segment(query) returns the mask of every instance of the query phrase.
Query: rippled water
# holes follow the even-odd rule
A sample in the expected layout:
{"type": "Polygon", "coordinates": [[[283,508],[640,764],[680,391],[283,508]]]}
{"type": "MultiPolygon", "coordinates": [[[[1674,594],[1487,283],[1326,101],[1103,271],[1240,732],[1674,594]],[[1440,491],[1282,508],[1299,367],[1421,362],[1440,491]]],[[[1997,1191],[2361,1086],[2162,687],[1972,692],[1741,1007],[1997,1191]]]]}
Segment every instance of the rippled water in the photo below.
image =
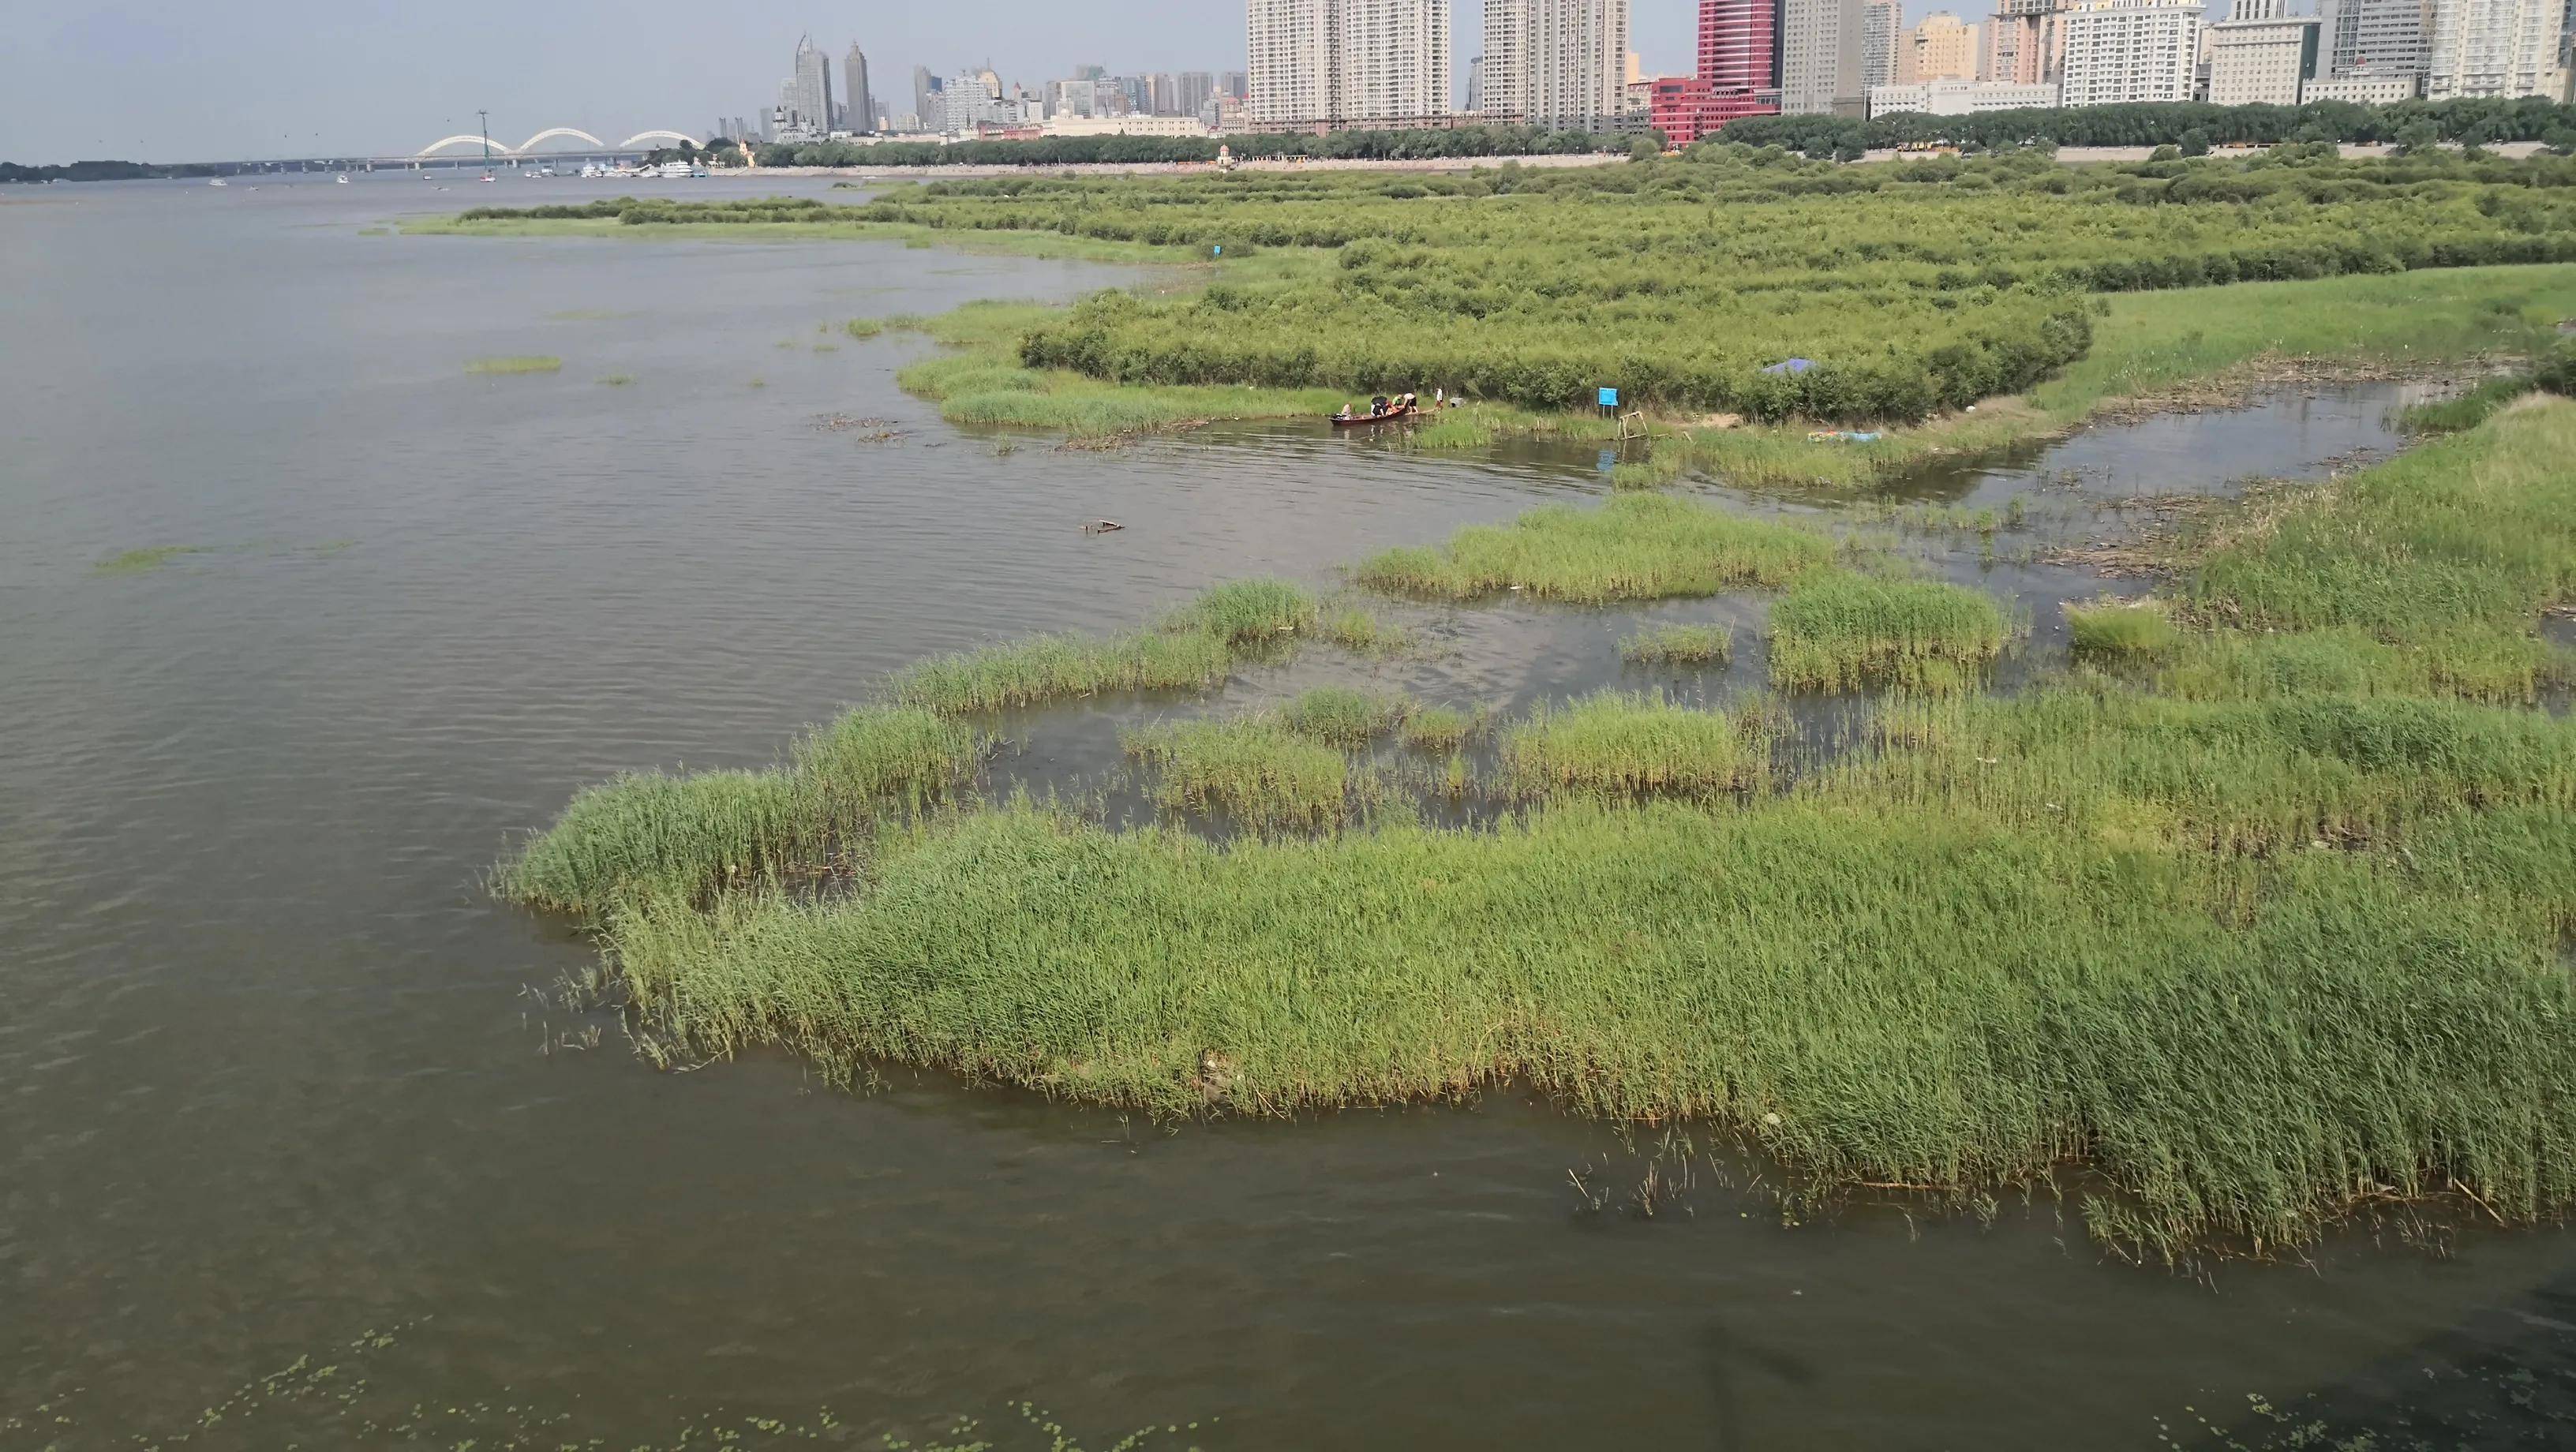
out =
{"type": "MultiPolygon", "coordinates": [[[[574,192],[373,179],[352,185],[50,187],[0,199],[0,943],[0,1441],[104,1448],[188,1430],[235,1387],[305,1356],[361,1367],[368,1389],[227,1415],[197,1445],[402,1441],[386,1408],[422,1404],[419,1436],[662,1438],[720,1415],[836,1416],[855,1442],[1032,1397],[1087,1433],[1198,1419],[1207,1446],[2120,1446],[2306,1396],[2363,1421],[2481,1416],[2485,1441],[2546,1440],[2576,1362],[2564,1237],[2459,1230],[2444,1258],[2354,1232],[2311,1265],[2225,1267],[2209,1282],[2106,1263],[2050,1201],[2003,1203],[1991,1223],[1868,1203],[1795,1227],[1748,1180],[1768,1172],[1699,1147],[1690,1188],[1649,1217],[1635,1191],[1654,1148],[1504,1094],[1459,1107],[1162,1127],[911,1073],[863,1096],[825,1090],[775,1056],[659,1074],[627,1052],[612,1020],[566,1015],[541,993],[591,960],[564,924],[492,903],[479,878],[512,831],[543,822],[577,786],[626,766],[750,763],[905,659],[996,635],[1129,621],[1217,579],[1265,571],[1318,580],[1359,553],[1601,488],[1589,453],[1442,461],[1303,428],[1235,428],[1103,454],[961,434],[891,384],[919,341],[844,337],[842,319],[994,296],[1063,297],[1126,273],[863,244],[819,246],[363,236],[403,212],[574,192]],[[472,376],[469,358],[558,354],[559,374],[472,376]],[[163,547],[159,565],[101,571],[100,560],[163,547]]],[[[2090,497],[2206,487],[2385,444],[2386,395],[2367,392],[2095,432],[2015,460],[1916,480],[1914,494],[1980,506],[2023,494],[2066,498],[1994,552],[1958,532],[1908,535],[1936,568],[2021,598],[2043,663],[2056,600],[2101,585],[2036,548],[2110,526],[2090,497]]],[[[1420,614],[1442,653],[1382,670],[1426,695],[1521,701],[1623,679],[1613,643],[1641,613],[1759,623],[1758,600],[1613,614],[1518,607],[1420,614]]],[[[1122,703],[1033,726],[1077,742],[1159,708],[1122,703]]],[[[1237,682],[1236,702],[1355,668],[1314,661],[1237,682]]],[[[1719,694],[1759,680],[1757,649],[1704,687],[1719,694]]]]}

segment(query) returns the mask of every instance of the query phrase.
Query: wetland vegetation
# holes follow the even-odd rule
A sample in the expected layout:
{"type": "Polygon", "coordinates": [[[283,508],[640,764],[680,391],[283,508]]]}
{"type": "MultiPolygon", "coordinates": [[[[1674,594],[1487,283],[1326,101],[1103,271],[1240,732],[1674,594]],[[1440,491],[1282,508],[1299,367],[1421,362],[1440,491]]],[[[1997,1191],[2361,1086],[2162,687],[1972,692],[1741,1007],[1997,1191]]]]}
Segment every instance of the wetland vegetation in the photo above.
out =
{"type": "MultiPolygon", "coordinates": [[[[1971,690],[2026,624],[1984,591],[1908,577],[1820,522],[1746,517],[1682,494],[1628,490],[1353,561],[1361,589],[1466,611],[1515,593],[1542,610],[1737,593],[1767,597],[1770,695],[1707,703],[1610,692],[1518,711],[1476,747],[1480,714],[1336,687],[1245,714],[1173,717],[1123,733],[1156,818],[1141,825],[997,790],[979,717],[1108,693],[1206,692],[1302,648],[1365,648],[1390,626],[1282,580],[1224,585],[1128,632],[1019,639],[918,663],[770,771],[631,776],[589,791],[498,870],[501,892],[587,916],[654,1054],[788,1046],[848,1078],[885,1059],[1161,1113],[1279,1114],[1529,1084],[1585,1114],[1715,1124],[1790,1165],[1798,1202],[1866,1187],[1963,1204],[2005,1185],[2069,1194],[2103,1245],[2143,1257],[2294,1249],[2354,1211],[2440,1199],[2505,1224],[2555,1218],[2576,1202],[2576,722],[2532,705],[2569,674],[2539,620],[2576,596],[2576,403],[2549,393],[2545,364],[2494,407],[2384,464],[2207,510],[2154,548],[2151,594],[2068,609],[2074,659],[2003,696],[1971,690]],[[1437,778],[1410,781],[1377,751],[1441,755],[1437,778]]],[[[2570,191],[2546,169],[2415,172],[2299,162],[2161,173],[2000,161],[1963,189],[1731,156],[1620,169],[1630,186],[1499,186],[1408,209],[1380,183],[1322,179],[1244,211],[1292,234],[1195,295],[964,314],[910,385],[954,399],[1192,380],[1189,347],[1262,356],[1268,324],[1302,318],[1315,358],[1364,356],[1375,327],[1529,286],[1498,237],[1699,215],[1769,295],[1772,318],[1696,353],[1646,348],[1693,406],[1692,376],[1778,393],[1782,412],[1842,397],[1945,407],[1949,386],[2028,393],[1876,443],[1808,445],[1783,430],[1709,429],[1710,449],[1864,460],[1848,484],[1930,449],[1990,444],[2124,400],[2231,390],[2301,360],[2387,370],[2494,350],[2533,355],[2576,305],[2576,266],[2435,266],[2559,257],[2570,191]],[[1840,382],[1747,383],[1793,329],[1857,328],[1846,308],[1890,331],[1840,382]],[[1846,263],[1850,288],[1826,301],[1822,265],[1789,279],[1799,248],[1846,263]]],[[[904,225],[1053,225],[1169,246],[1226,213],[1225,182],[927,188],[893,202],[904,225]]],[[[1686,316],[1698,296],[1614,285],[1655,260],[1611,252],[1563,285],[1686,316]]],[[[1664,625],[1619,648],[1644,663],[1727,660],[1725,627],[1664,625]]],[[[1372,366],[1436,369],[1441,338],[1410,332],[1372,366]]],[[[1506,358],[1539,356],[1507,319],[1483,336],[1506,358]]],[[[1560,326],[1552,358],[1596,345],[1560,326]]]]}

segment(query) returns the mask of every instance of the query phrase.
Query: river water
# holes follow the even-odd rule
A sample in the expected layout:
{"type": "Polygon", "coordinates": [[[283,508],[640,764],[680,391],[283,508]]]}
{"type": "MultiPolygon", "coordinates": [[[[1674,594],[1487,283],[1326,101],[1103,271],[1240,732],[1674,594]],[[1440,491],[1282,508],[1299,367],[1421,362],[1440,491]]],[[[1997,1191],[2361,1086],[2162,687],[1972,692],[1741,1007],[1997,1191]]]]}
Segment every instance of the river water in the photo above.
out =
{"type": "MultiPolygon", "coordinates": [[[[54,186],[0,197],[0,1445],[628,1444],[772,1417],[852,1446],[935,1433],[962,1414],[1017,1437],[1025,1398],[1095,1446],[1149,1422],[1205,1447],[2107,1447],[2278,1432],[2250,1397],[2377,1427],[2464,1427],[2466,1445],[2547,1444],[2576,1385],[2576,1293],[2564,1234],[2441,1229],[2435,1255],[2391,1225],[2355,1228],[2306,1264],[2228,1265],[2198,1276],[2108,1262],[2049,1199],[1966,1217],[1871,1201],[1791,1226],[1746,1163],[1623,1138],[1507,1093],[1459,1106],[1166,1127],[907,1072],[862,1095],[827,1090],[782,1056],[658,1073],[627,1050],[612,1019],[564,1013],[551,990],[593,956],[565,924],[491,901],[480,874],[579,786],[628,766],[748,764],[921,652],[1029,630],[1123,624],[1221,578],[1273,571],[1318,581],[1363,552],[1602,489],[1589,452],[1439,460],[1303,428],[1231,429],[1100,453],[960,433],[891,383],[920,341],[846,338],[841,320],[991,296],[1062,298],[1128,273],[889,246],[412,238],[368,233],[403,214],[576,194],[576,184],[466,187],[376,176],[351,184],[54,186]],[[474,357],[560,355],[555,374],[470,375],[474,357]],[[1646,1212],[1647,1164],[1692,1183],[1646,1212]]],[[[2054,493],[2023,549],[1935,529],[1907,535],[1938,567],[2022,600],[2044,661],[2056,600],[2104,586],[2035,546],[2109,530],[2097,499],[2302,471],[2388,439],[2385,394],[2363,392],[2098,432],[1911,487],[1972,506],[2054,493]]],[[[1427,694],[1522,701],[1620,679],[1609,647],[1637,616],[1510,607],[1424,614],[1440,654],[1380,671],[1427,694]]],[[[1657,614],[1758,624],[1758,601],[1680,603],[1657,614]]],[[[1305,666],[1237,682],[1233,702],[1283,691],[1305,666]]],[[[1059,713],[1071,733],[1146,707],[1059,713]]]]}

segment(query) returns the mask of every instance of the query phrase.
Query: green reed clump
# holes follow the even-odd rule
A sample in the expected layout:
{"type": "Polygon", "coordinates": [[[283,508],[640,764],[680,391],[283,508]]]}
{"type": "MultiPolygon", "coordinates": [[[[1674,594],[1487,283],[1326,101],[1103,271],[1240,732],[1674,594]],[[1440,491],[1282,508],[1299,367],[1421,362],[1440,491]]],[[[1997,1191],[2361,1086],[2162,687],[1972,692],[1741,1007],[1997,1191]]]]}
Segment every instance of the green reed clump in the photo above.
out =
{"type": "Polygon", "coordinates": [[[1846,757],[1807,780],[1803,793],[1871,811],[1901,810],[2065,830],[2108,846],[2261,855],[2308,848],[2402,841],[2408,823],[2440,814],[2512,804],[2576,808],[2576,722],[2522,710],[2423,698],[2295,695],[2244,701],[2181,701],[2118,685],[2093,689],[2059,686],[2004,699],[1891,700],[1879,707],[1875,731],[1878,748],[1846,757]]]}
{"type": "MultiPolygon", "coordinates": [[[[1997,1183],[2051,1184],[2071,1164],[2106,1187],[2087,1218],[2117,1248],[2175,1255],[2220,1236],[2259,1252],[2304,1242],[2357,1202],[2467,1190],[2501,1219],[2528,1223],[2576,1202],[2576,1001],[2547,915],[2528,909],[2507,869],[2558,826],[2465,833],[2418,857],[2422,873],[2360,854],[2300,853],[2261,863],[2129,853],[2051,828],[1777,801],[1739,812],[1562,804],[1470,834],[1398,824],[1322,838],[1211,843],[1181,831],[1116,832],[1029,810],[986,813],[916,833],[886,850],[865,897],[822,903],[744,896],[709,914],[649,907],[615,922],[615,961],[655,1025],[710,1053],[784,1041],[850,1073],[865,1057],[931,1064],[1079,1100],[1191,1114],[1212,1102],[1252,1114],[1451,1095],[1521,1081],[1605,1117],[1699,1117],[1735,1128],[1786,1160],[1806,1186],[1896,1182],[1964,1194],[1997,1183]]],[[[2560,854],[2552,890],[2576,886],[2560,854]]]]}
{"type": "Polygon", "coordinates": [[[2087,605],[2067,604],[2064,612],[2073,650],[2083,654],[2132,659],[2164,655],[2182,642],[2183,635],[2165,602],[2149,597],[2132,601],[2106,598],[2087,605]]]}
{"type": "Polygon", "coordinates": [[[1475,730],[1479,718],[1473,713],[1451,706],[1419,706],[1406,716],[1398,728],[1398,739],[1408,748],[1420,751],[1454,753],[1475,730]]]}
{"type": "Polygon", "coordinates": [[[1622,660],[1634,664],[1723,665],[1732,658],[1732,633],[1728,626],[1717,624],[1676,624],[1650,627],[1623,639],[1619,647],[1622,660]]]}
{"type": "Polygon", "coordinates": [[[1513,790],[1530,795],[1567,791],[1623,796],[1656,793],[1703,795],[1748,790],[1767,778],[1772,754],[1771,727],[1759,710],[1737,713],[1684,707],[1653,696],[1605,691],[1557,708],[1542,706],[1502,735],[1502,768],[1513,790]]]}
{"type": "Polygon", "coordinates": [[[1358,565],[1354,577],[1361,585],[1395,594],[1448,599],[1468,599],[1518,589],[1537,597],[1588,603],[1714,594],[1728,589],[1780,585],[1831,560],[1835,546],[1820,532],[1789,524],[1740,517],[1692,500],[1657,494],[1622,494],[1589,511],[1561,505],[1541,506],[1502,526],[1473,526],[1460,530],[1442,547],[1388,549],[1358,565]]]}
{"type": "Polygon", "coordinates": [[[501,864],[494,884],[503,895],[523,902],[596,915],[640,893],[692,897],[721,886],[737,886],[824,867],[831,852],[889,805],[918,805],[944,796],[970,775],[987,746],[980,733],[916,707],[870,706],[850,709],[796,743],[789,766],[758,771],[733,770],[673,775],[657,771],[624,775],[578,793],[554,824],[501,864]]]}
{"type": "Polygon", "coordinates": [[[1121,733],[1126,754],[1159,767],[1154,799],[1168,809],[1217,810],[1256,830],[1322,827],[1342,818],[1352,789],[1352,766],[1344,753],[1272,716],[1258,715],[1162,724],[1121,733]]]}
{"type": "Polygon", "coordinates": [[[922,799],[938,795],[964,775],[985,750],[986,740],[978,730],[930,710],[913,706],[874,706],[849,709],[794,743],[791,757],[796,770],[841,804],[852,805],[880,798],[907,797],[922,799]]]}
{"type": "Polygon", "coordinates": [[[1200,631],[1235,645],[1249,645],[1313,629],[1319,611],[1313,594],[1295,583],[1267,577],[1227,582],[1205,590],[1173,618],[1174,627],[1200,631]]]}
{"type": "Polygon", "coordinates": [[[949,714],[1012,709],[1118,691],[1208,689],[1226,680],[1234,657],[1227,639],[1208,632],[1146,630],[1105,637],[1037,635],[925,659],[895,673],[890,687],[897,700],[949,714]]]}
{"type": "Polygon", "coordinates": [[[563,361],[558,357],[549,355],[520,355],[483,357],[468,361],[464,370],[471,374],[509,374],[552,373],[560,370],[563,361]]]}
{"type": "Polygon", "coordinates": [[[1916,688],[1956,688],[1971,683],[1980,668],[2000,653],[2009,635],[2003,609],[1982,593],[1947,583],[1885,579],[1840,571],[1818,573],[1801,580],[1775,604],[1771,617],[1770,671],[1775,686],[1809,689],[1849,689],[1874,680],[1916,688]]]}
{"type": "Polygon", "coordinates": [[[1407,715],[1412,706],[1403,698],[1342,687],[1317,687],[1304,692],[1281,708],[1279,720],[1289,731],[1346,749],[1357,749],[1394,729],[1407,715]]]}

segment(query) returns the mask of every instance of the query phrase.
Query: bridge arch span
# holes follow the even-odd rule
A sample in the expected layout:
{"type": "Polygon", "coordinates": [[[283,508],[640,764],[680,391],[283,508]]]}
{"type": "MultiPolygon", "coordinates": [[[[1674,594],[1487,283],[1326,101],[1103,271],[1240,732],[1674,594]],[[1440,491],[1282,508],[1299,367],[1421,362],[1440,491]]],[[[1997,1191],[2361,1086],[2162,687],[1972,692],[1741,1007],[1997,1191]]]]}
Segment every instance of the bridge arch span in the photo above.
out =
{"type": "MultiPolygon", "coordinates": [[[[428,157],[444,149],[455,146],[473,146],[478,148],[485,144],[485,138],[478,135],[454,135],[435,142],[415,153],[415,157],[428,157]]],[[[502,143],[490,143],[493,152],[500,155],[510,155],[512,150],[502,143]]]]}
{"type": "Polygon", "coordinates": [[[649,130],[628,138],[619,144],[619,150],[633,149],[640,143],[659,139],[673,143],[685,143],[693,147],[701,145],[697,139],[676,131],[662,130],[649,130]]]}
{"type": "Polygon", "coordinates": [[[565,137],[574,138],[587,143],[594,148],[606,149],[606,144],[601,139],[577,128],[565,127],[555,127],[540,132],[529,138],[514,150],[519,153],[529,152],[541,143],[554,138],[565,137]]]}

